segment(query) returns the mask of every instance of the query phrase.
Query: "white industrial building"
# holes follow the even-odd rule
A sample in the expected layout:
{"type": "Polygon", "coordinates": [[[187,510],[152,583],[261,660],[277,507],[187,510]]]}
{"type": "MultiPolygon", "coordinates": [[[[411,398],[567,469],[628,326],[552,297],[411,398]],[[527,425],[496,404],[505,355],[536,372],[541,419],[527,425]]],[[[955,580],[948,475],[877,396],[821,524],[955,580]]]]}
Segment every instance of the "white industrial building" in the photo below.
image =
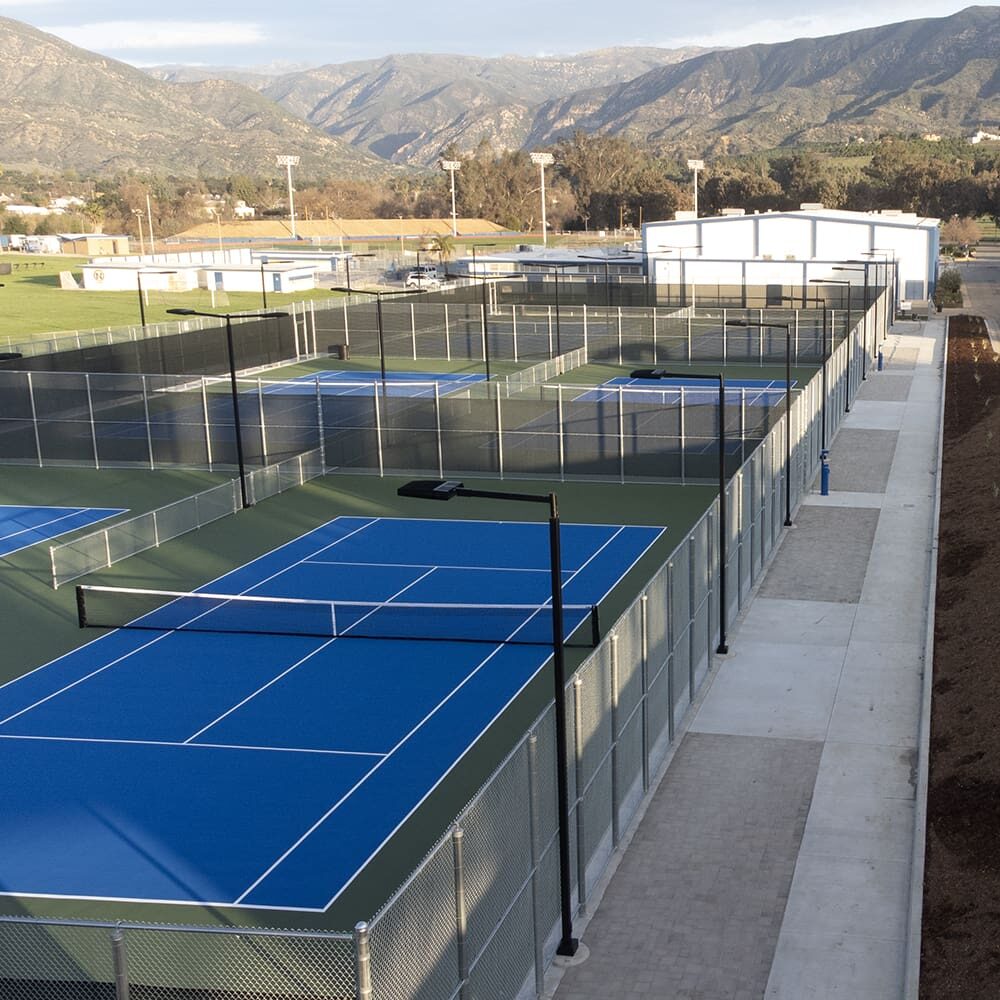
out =
{"type": "Polygon", "coordinates": [[[898,212],[867,213],[824,209],[820,206],[804,206],[798,211],[751,214],[730,210],[719,216],[695,218],[692,213],[679,213],[674,221],[648,223],[643,226],[643,251],[653,284],[696,289],[700,286],[729,289],[773,289],[775,298],[780,297],[782,288],[800,290],[805,298],[811,282],[848,280],[853,284],[893,285],[898,300],[929,301],[935,290],[939,249],[939,220],[898,212]]]}

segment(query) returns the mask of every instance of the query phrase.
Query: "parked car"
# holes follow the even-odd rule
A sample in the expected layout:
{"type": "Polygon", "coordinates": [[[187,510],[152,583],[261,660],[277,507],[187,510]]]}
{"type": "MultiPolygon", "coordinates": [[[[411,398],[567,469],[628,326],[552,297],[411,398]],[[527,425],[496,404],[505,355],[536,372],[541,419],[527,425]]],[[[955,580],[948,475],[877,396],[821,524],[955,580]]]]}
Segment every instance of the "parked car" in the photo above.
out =
{"type": "Polygon", "coordinates": [[[410,288],[438,288],[441,284],[441,279],[436,266],[430,265],[419,265],[409,272],[405,280],[405,287],[410,288]]]}

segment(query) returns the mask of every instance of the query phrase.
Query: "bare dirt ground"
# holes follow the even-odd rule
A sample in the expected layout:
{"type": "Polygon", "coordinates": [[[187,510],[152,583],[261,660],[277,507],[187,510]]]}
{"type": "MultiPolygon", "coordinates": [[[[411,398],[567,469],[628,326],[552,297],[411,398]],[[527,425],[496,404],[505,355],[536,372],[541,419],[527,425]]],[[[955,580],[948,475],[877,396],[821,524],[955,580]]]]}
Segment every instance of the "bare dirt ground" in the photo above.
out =
{"type": "Polygon", "coordinates": [[[950,319],[945,407],[930,755],[927,846],[922,942],[920,1000],[949,1000],[1000,997],[1000,612],[1000,356],[994,353],[983,318],[959,314],[950,319]]]}

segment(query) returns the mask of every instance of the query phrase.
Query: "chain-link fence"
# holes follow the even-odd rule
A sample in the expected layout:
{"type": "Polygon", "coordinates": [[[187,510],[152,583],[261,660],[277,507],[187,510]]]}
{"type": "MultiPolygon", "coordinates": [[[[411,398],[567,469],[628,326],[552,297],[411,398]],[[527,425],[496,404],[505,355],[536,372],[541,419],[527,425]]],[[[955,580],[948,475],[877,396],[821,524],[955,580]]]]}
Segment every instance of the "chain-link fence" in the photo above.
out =
{"type": "MultiPolygon", "coordinates": [[[[239,480],[232,480],[132,518],[114,522],[100,529],[53,546],[49,549],[53,588],[114,564],[131,556],[150,549],[240,510],[242,502],[239,480]]],[[[319,450],[249,472],[246,483],[248,498],[251,504],[326,474],[319,450]]]]}
{"type": "MultiPolygon", "coordinates": [[[[560,934],[560,880],[554,706],[550,704],[407,880],[369,922],[359,924],[352,933],[316,933],[0,918],[0,994],[13,1000],[150,997],[184,1000],[207,997],[389,1000],[538,997],[560,934]]],[[[715,501],[567,683],[570,873],[573,913],[586,906],[639,810],[707,677],[722,621],[733,622],[780,538],[786,485],[794,507],[818,471],[817,443],[824,428],[832,437],[857,389],[862,355],[853,339],[836,350],[824,394],[819,374],[795,399],[789,423],[778,421],[735,472],[727,487],[726,576],[739,585],[727,587],[727,608],[720,609],[719,503],[715,501]]]]}

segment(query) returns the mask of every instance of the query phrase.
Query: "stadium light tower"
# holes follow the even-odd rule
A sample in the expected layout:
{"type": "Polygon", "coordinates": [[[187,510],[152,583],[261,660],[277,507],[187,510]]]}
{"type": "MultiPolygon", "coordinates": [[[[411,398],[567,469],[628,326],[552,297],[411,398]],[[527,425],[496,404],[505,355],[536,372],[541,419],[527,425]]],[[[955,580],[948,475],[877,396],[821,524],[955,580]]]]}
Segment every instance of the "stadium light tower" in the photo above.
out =
{"type": "Polygon", "coordinates": [[[541,223],[543,239],[543,246],[547,246],[547,231],[546,210],[545,187],[545,167],[551,165],[554,161],[554,156],[549,153],[540,152],[530,153],[531,162],[539,167],[540,171],[541,215],[541,223]]]}
{"type": "Polygon", "coordinates": [[[287,181],[289,200],[289,208],[291,231],[292,238],[297,239],[293,194],[292,175],[292,167],[299,165],[300,157],[296,155],[279,155],[277,158],[277,165],[286,167],[287,175],[287,181]]]}
{"type": "Polygon", "coordinates": [[[456,192],[455,189],[455,172],[461,168],[461,161],[455,160],[440,160],[441,168],[450,173],[451,203],[452,231],[453,238],[457,236],[456,192]]]}
{"type": "Polygon", "coordinates": [[[698,172],[704,168],[704,161],[699,159],[689,159],[687,162],[687,168],[693,171],[694,208],[695,219],[698,217],[698,172]]]}

